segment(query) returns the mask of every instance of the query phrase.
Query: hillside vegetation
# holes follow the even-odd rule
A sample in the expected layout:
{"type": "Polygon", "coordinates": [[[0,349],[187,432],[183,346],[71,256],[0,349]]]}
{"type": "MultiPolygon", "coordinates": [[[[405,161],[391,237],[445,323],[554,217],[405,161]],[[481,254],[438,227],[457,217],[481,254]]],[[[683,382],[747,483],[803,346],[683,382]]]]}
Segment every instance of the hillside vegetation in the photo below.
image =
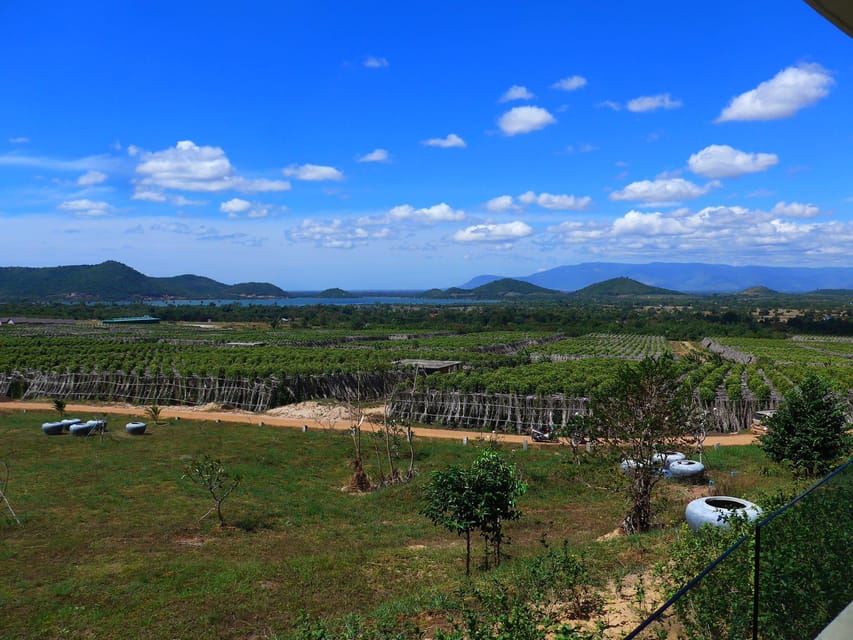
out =
{"type": "Polygon", "coordinates": [[[18,267],[0,267],[0,300],[77,300],[110,301],[133,300],[148,298],[183,298],[187,299],[230,298],[284,297],[287,293],[272,284],[255,282],[226,285],[206,277],[189,274],[167,277],[153,277],[147,276],[117,261],[108,261],[95,265],[82,265],[36,268],[18,267]]]}

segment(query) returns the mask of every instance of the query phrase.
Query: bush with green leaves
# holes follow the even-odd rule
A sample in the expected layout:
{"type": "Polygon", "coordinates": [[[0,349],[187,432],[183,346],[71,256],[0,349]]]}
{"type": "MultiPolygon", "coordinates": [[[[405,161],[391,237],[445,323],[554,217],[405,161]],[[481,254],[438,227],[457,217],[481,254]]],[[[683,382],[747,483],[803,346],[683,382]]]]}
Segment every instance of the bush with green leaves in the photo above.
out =
{"type": "Polygon", "coordinates": [[[522,514],[516,507],[516,501],[526,492],[527,486],[519,477],[514,464],[504,460],[495,449],[484,449],[474,461],[469,469],[453,466],[444,471],[435,472],[427,483],[424,494],[424,506],[421,512],[435,524],[466,537],[466,575],[470,575],[470,538],[473,531],[478,530],[485,542],[484,565],[487,569],[492,556],[496,564],[500,563],[502,545],[504,541],[503,522],[518,519],[522,514]]]}
{"type": "Polygon", "coordinates": [[[799,385],[787,393],[783,402],[772,417],[767,420],[768,432],[760,438],[761,446],[772,460],[789,464],[795,474],[811,477],[825,475],[851,449],[851,439],[847,432],[844,403],[836,396],[828,382],[812,373],[803,378],[799,385]]]}

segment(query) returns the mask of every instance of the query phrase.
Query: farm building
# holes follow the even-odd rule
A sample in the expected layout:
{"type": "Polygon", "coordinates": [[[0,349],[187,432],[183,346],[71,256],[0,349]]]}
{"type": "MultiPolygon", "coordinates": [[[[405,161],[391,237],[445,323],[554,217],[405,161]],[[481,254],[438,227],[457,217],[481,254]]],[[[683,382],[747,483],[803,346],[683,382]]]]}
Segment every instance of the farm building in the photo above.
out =
{"type": "Polygon", "coordinates": [[[146,315],[145,316],[135,317],[131,317],[115,318],[103,320],[103,324],[156,324],[160,322],[159,318],[146,315]]]}
{"type": "Polygon", "coordinates": [[[425,360],[419,359],[401,359],[393,363],[403,367],[413,367],[417,370],[427,374],[436,373],[447,373],[459,370],[462,365],[461,361],[425,360]]]}

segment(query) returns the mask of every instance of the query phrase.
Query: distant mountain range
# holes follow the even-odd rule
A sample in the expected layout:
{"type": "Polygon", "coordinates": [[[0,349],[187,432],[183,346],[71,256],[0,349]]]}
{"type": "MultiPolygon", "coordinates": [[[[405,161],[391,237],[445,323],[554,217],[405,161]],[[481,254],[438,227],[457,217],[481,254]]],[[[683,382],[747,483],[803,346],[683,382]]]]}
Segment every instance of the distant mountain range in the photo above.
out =
{"type": "MultiPolygon", "coordinates": [[[[624,277],[639,281],[651,286],[688,293],[730,293],[756,287],[763,287],[782,292],[798,293],[811,292],[820,289],[853,289],[853,267],[822,267],[816,268],[790,267],[736,266],[697,263],[659,263],[646,264],[590,263],[562,266],[525,276],[517,276],[512,278],[550,289],[567,292],[576,291],[593,284],[618,277],[624,277]]],[[[480,275],[461,285],[461,289],[473,289],[506,277],[493,275],[480,275]]]]}
{"type": "Polygon", "coordinates": [[[119,262],[107,261],[102,264],[37,268],[19,267],[0,267],[0,300],[89,301],[126,301],[146,299],[203,299],[212,298],[227,299],[284,297],[288,294],[270,283],[245,283],[226,285],[205,277],[194,275],[182,275],[171,277],[149,277],[119,262]]]}

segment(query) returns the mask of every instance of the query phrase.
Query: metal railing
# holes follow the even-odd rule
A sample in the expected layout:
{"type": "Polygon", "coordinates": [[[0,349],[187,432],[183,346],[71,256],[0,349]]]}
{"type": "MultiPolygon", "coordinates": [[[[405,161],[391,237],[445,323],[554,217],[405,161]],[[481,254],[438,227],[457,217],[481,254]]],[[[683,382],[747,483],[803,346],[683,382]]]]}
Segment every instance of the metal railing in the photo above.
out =
{"type": "Polygon", "coordinates": [[[625,640],[679,637],[694,640],[812,640],[853,600],[853,462],[852,458],[802,494],[757,522],[752,532],[743,535],[639,625],[625,640]]]}

